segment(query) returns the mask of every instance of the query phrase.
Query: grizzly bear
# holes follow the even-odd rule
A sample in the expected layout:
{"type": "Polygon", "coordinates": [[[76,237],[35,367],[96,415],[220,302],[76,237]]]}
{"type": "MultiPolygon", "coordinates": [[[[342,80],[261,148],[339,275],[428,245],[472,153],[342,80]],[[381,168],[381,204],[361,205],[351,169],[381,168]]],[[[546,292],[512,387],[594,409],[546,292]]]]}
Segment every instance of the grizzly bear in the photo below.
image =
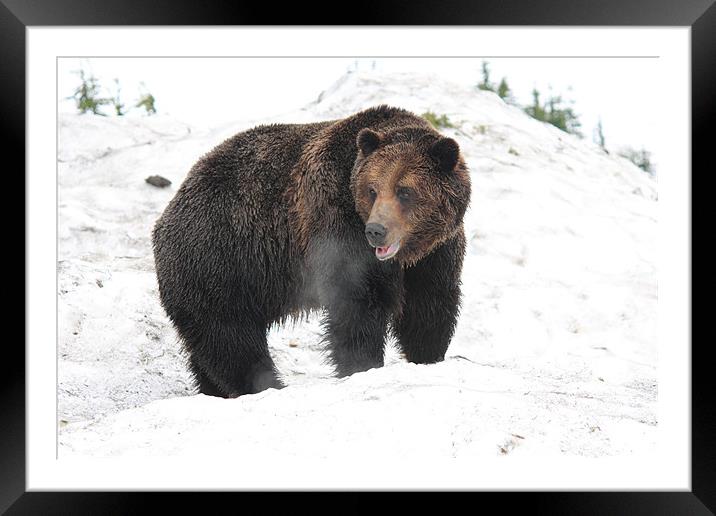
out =
{"type": "Polygon", "coordinates": [[[266,344],[269,326],[321,309],[329,357],[339,377],[383,365],[386,334],[392,332],[405,359],[418,364],[442,361],[456,326],[460,300],[460,278],[465,249],[463,219],[470,197],[470,177],[456,141],[440,135],[426,120],[402,109],[379,105],[340,120],[303,124],[264,125],[234,135],[203,156],[191,170],[153,229],[153,247],[161,302],[181,338],[200,393],[228,398],[283,386],[266,344]]]}

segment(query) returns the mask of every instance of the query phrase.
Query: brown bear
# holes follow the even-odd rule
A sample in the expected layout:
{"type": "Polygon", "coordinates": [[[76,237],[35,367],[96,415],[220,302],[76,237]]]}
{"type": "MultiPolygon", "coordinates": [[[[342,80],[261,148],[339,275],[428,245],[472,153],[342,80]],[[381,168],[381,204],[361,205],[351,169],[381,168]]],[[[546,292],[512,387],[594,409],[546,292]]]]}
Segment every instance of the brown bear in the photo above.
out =
{"type": "Polygon", "coordinates": [[[465,249],[463,219],[470,197],[470,178],[456,141],[440,135],[427,121],[403,109],[379,105],[340,120],[306,124],[263,125],[233,136],[202,157],[194,166],[156,224],[152,236],[161,302],[182,340],[201,393],[228,398],[283,386],[268,350],[266,333],[271,325],[316,310],[324,310],[325,339],[333,365],[340,377],[383,365],[386,334],[391,331],[407,361],[430,364],[443,359],[456,325],[460,299],[460,278],[465,249]]]}

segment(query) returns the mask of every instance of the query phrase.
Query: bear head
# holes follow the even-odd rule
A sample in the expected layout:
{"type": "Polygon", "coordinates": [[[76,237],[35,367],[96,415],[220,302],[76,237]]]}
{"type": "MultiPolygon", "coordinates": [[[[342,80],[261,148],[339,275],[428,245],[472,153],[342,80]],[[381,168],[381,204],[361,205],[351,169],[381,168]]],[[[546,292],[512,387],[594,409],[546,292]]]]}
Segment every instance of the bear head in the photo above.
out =
{"type": "Polygon", "coordinates": [[[426,127],[404,127],[381,132],[366,128],[357,134],[357,156],[351,176],[351,188],[357,212],[364,223],[366,237],[378,260],[394,259],[407,266],[412,265],[460,231],[470,196],[470,184],[469,175],[457,143],[426,127]]]}

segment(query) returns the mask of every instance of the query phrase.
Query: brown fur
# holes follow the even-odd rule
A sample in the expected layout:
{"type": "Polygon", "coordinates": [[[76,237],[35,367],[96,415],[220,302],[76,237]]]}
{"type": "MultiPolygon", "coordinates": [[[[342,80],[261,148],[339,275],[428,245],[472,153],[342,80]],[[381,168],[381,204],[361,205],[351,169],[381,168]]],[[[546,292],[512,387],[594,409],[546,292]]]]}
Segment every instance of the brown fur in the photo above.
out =
{"type": "Polygon", "coordinates": [[[459,308],[460,275],[465,248],[462,220],[470,198],[470,178],[456,142],[442,136],[424,120],[402,109],[378,106],[339,120],[310,124],[260,126],[230,138],[199,159],[156,225],[152,236],[161,301],[183,341],[201,392],[222,396],[234,396],[281,385],[265,339],[270,325],[315,309],[325,309],[324,324],[329,351],[338,374],[345,375],[382,365],[385,336],[391,329],[408,361],[427,363],[442,360],[455,327],[459,308]],[[400,238],[401,246],[394,258],[379,262],[364,233],[369,220],[380,221],[388,230],[387,238],[400,238]],[[410,188],[414,197],[401,199],[400,188],[410,188]]]}
{"type": "Polygon", "coordinates": [[[354,178],[353,194],[356,200],[356,209],[364,222],[378,222],[388,228],[387,245],[399,239],[404,243],[395,258],[406,267],[412,265],[438,245],[451,238],[463,228],[455,223],[461,216],[459,207],[455,208],[449,201],[450,197],[460,199],[469,188],[469,176],[464,171],[464,163],[460,163],[460,168],[456,176],[460,180],[457,186],[434,176],[433,165],[427,157],[408,144],[399,144],[383,151],[377,150],[375,159],[354,178]],[[399,199],[397,194],[399,188],[407,188],[413,193],[407,202],[399,199]],[[378,193],[374,202],[371,198],[370,188],[378,193]]]}

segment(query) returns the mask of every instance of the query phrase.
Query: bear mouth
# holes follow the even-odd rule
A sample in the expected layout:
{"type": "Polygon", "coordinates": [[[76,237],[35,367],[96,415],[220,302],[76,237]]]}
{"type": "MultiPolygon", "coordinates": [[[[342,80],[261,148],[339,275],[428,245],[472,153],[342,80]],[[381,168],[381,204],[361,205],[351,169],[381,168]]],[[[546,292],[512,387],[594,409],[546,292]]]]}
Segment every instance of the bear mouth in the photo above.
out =
{"type": "Polygon", "coordinates": [[[398,251],[400,247],[400,241],[398,240],[389,246],[383,247],[375,247],[375,254],[378,259],[382,261],[387,260],[393,257],[398,251]]]}

